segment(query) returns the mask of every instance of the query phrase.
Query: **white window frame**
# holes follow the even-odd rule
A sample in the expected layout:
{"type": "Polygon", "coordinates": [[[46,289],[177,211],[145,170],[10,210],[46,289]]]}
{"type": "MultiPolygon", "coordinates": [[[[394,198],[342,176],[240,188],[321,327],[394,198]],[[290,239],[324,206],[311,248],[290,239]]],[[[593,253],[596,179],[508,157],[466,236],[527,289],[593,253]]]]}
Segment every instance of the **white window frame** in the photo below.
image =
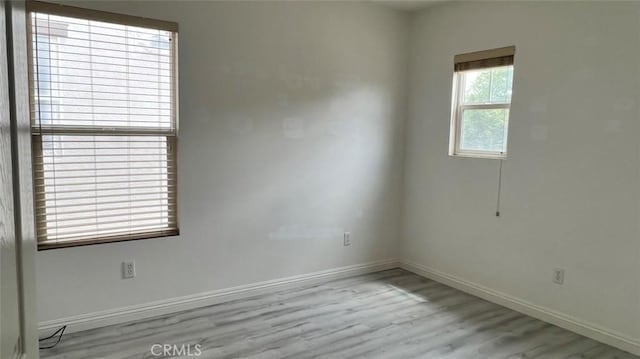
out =
{"type": "MultiPolygon", "coordinates": [[[[511,107],[512,97],[508,102],[496,103],[474,104],[463,104],[465,79],[467,72],[480,69],[487,70],[504,67],[509,67],[514,68],[513,61],[513,56],[515,52],[515,46],[482,51],[455,56],[456,68],[457,69],[458,63],[471,62],[485,62],[483,65],[465,70],[454,70],[452,85],[452,102],[450,125],[449,152],[449,156],[462,157],[497,159],[503,160],[507,158],[508,146],[508,132],[511,113],[511,107]],[[496,109],[507,110],[508,114],[504,128],[504,151],[465,150],[460,147],[463,129],[462,124],[463,115],[465,110],[473,110],[476,109],[496,109]],[[511,56],[511,60],[509,64],[499,64],[494,61],[501,62],[499,58],[506,55],[511,56]]],[[[513,89],[513,77],[510,85],[513,89]]]]}

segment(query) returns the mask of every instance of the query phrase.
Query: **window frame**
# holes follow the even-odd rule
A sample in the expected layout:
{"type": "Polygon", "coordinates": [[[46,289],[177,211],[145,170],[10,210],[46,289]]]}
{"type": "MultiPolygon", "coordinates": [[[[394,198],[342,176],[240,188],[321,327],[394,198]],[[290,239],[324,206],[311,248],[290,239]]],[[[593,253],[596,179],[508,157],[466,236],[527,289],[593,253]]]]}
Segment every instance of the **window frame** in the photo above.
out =
{"type": "MultiPolygon", "coordinates": [[[[467,72],[475,70],[490,70],[496,68],[511,66],[514,71],[515,69],[512,59],[510,64],[498,64],[494,63],[488,66],[481,66],[460,70],[454,68],[452,84],[452,102],[450,125],[449,148],[449,156],[456,157],[463,157],[506,160],[508,151],[508,132],[510,123],[512,95],[509,102],[494,103],[463,104],[465,77],[467,72]],[[505,135],[504,140],[504,151],[467,150],[460,148],[463,128],[462,123],[464,111],[474,109],[506,109],[508,114],[504,130],[505,135]]],[[[458,63],[457,58],[468,58],[470,62],[481,62],[484,57],[487,63],[492,63],[494,59],[490,54],[495,53],[502,55],[503,52],[511,53],[510,57],[514,57],[515,46],[491,50],[481,51],[474,53],[459,55],[456,56],[456,66],[458,63]]],[[[513,78],[512,76],[511,87],[511,91],[513,88],[513,78]]]]}
{"type": "Polygon", "coordinates": [[[135,240],[179,236],[178,195],[177,175],[178,167],[178,140],[179,118],[178,75],[178,23],[81,8],[38,1],[26,1],[27,48],[30,110],[31,116],[32,161],[33,173],[34,209],[36,221],[37,244],[38,250],[43,250],[135,240]],[[171,110],[172,126],[166,129],[155,127],[136,127],[130,128],[101,126],[35,125],[33,110],[35,99],[38,95],[34,87],[34,77],[38,72],[34,71],[32,17],[32,13],[40,13],[129,26],[141,27],[166,31],[171,33],[171,110]],[[55,239],[49,240],[40,232],[39,227],[42,223],[47,223],[46,216],[47,207],[41,205],[44,200],[44,191],[37,191],[36,187],[44,185],[44,178],[38,180],[37,170],[44,171],[44,165],[41,158],[43,153],[43,136],[61,135],[102,136],[154,136],[166,138],[167,174],[167,193],[173,193],[173,199],[167,200],[169,229],[154,229],[126,234],[106,234],[59,241],[55,239]],[[44,221],[37,219],[39,214],[45,217],[44,221]],[[173,166],[168,164],[173,160],[173,166]]]}

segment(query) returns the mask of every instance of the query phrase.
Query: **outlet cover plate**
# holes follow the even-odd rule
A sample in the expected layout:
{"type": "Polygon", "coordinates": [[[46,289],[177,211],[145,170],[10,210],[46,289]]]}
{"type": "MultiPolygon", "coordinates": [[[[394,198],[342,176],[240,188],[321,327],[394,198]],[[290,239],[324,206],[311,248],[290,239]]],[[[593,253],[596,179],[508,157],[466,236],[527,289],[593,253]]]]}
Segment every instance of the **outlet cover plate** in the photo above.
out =
{"type": "Polygon", "coordinates": [[[135,261],[131,261],[127,262],[123,262],[122,265],[123,274],[123,278],[126,279],[134,278],[136,274],[135,267],[135,261]]]}
{"type": "Polygon", "coordinates": [[[560,285],[564,283],[565,270],[563,269],[555,268],[553,271],[553,283],[557,284],[561,284],[560,285]]]}

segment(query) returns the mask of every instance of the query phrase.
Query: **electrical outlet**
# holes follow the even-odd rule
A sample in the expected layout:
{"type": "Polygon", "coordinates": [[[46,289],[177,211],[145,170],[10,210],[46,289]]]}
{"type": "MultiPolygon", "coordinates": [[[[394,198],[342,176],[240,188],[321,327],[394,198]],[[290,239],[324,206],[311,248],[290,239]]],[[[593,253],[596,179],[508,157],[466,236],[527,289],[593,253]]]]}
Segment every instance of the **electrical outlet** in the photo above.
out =
{"type": "Polygon", "coordinates": [[[557,269],[557,268],[553,270],[553,282],[560,285],[564,283],[565,270],[563,269],[557,269]]]}
{"type": "Polygon", "coordinates": [[[351,233],[349,232],[344,232],[344,240],[343,245],[346,246],[350,246],[351,244],[351,233]]]}
{"type": "Polygon", "coordinates": [[[135,264],[134,260],[129,262],[123,262],[123,278],[126,279],[130,278],[134,278],[136,274],[135,269],[135,264]]]}

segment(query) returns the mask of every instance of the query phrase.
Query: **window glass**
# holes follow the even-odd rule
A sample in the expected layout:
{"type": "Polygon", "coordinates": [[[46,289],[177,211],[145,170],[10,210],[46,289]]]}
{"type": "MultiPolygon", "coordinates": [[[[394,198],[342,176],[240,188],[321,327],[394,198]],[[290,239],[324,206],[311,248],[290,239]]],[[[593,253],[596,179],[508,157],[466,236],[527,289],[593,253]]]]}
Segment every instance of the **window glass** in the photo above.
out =
{"type": "Polygon", "coordinates": [[[475,151],[506,152],[506,138],[507,122],[509,111],[508,109],[468,109],[463,111],[461,125],[461,137],[459,146],[462,151],[475,151]]]}

